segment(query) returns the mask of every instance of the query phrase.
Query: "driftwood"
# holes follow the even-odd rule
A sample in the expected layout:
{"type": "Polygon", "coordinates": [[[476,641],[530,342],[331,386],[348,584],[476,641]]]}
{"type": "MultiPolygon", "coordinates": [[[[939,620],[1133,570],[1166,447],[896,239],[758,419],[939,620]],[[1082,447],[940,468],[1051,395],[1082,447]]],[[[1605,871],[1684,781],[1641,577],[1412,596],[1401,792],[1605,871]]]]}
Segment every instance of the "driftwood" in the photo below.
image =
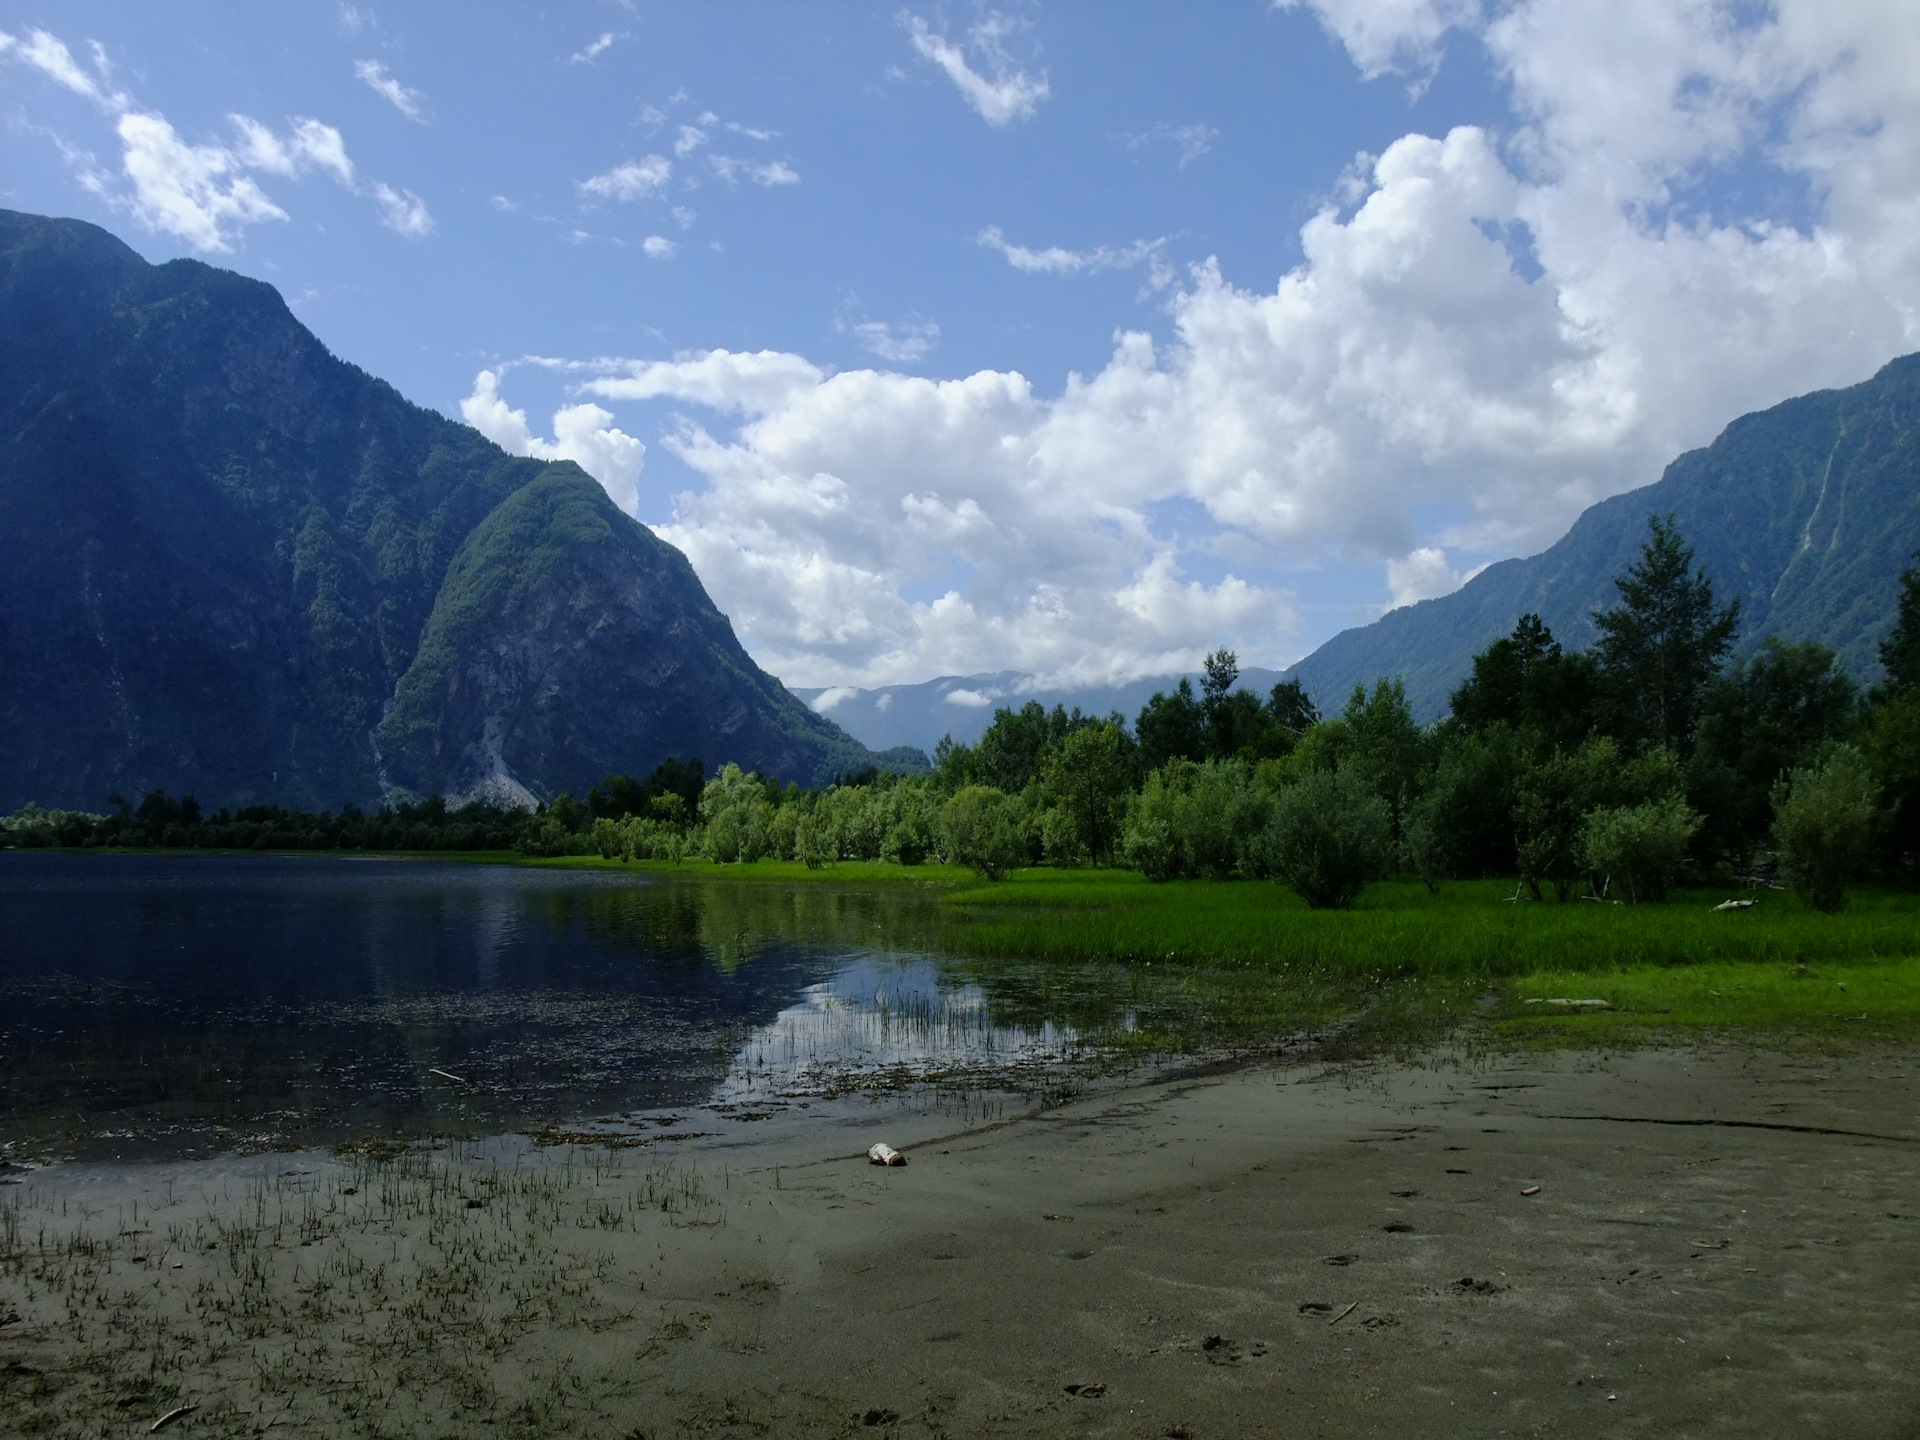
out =
{"type": "Polygon", "coordinates": [[[181,1418],[195,1411],[199,1408],[196,1403],[189,1403],[177,1407],[160,1416],[149,1428],[149,1433],[155,1433],[166,1427],[176,1420],[181,1418]]]}
{"type": "Polygon", "coordinates": [[[869,1148],[867,1155],[870,1163],[885,1166],[904,1166],[907,1162],[907,1157],[883,1142],[877,1142],[869,1148]]]}
{"type": "Polygon", "coordinates": [[[461,1085],[471,1085],[472,1081],[438,1068],[430,1068],[429,1073],[461,1085]]]}
{"type": "Polygon", "coordinates": [[[1739,911],[1752,908],[1759,902],[1755,899],[1749,897],[1744,899],[1730,899],[1712,908],[1717,912],[1728,911],[1739,911]]]}

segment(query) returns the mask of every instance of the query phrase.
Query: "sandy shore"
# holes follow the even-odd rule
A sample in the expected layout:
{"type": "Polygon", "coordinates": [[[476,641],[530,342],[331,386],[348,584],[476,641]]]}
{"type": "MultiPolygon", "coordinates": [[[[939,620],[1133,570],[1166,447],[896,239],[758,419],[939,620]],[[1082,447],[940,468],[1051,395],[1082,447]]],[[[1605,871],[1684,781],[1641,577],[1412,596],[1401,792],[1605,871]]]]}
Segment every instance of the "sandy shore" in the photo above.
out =
{"type": "Polygon", "coordinates": [[[61,1166],[7,1188],[0,1312],[0,1431],[52,1435],[139,1434],[179,1405],[176,1434],[703,1436],[707,1435],[1116,1436],[1914,1436],[1920,1421],[1920,1068],[1902,1052],[1762,1054],[1726,1049],[1528,1056],[1351,1071],[1281,1067],[1136,1087],[989,1126],[887,1108],[610,1151],[492,1148],[377,1163],[308,1156],[115,1172],[61,1166]],[[858,1157],[875,1138],[909,1151],[905,1169],[878,1169],[858,1157]]]}

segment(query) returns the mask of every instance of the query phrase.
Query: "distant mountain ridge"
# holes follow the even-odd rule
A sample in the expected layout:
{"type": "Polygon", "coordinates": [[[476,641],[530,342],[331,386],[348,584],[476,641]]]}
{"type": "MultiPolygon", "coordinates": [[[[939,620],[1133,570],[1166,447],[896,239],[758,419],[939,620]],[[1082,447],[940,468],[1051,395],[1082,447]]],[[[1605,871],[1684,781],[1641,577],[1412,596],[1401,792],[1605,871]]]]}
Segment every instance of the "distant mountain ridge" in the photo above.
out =
{"type": "Polygon", "coordinates": [[[162,787],[220,805],[372,806],[398,793],[527,801],[689,753],[813,783],[878,758],[752,663],[681,553],[624,514],[577,466],[518,458],[331,355],[267,285],[190,260],[155,266],[94,225],[0,211],[0,720],[0,809],[28,802],[99,809],[111,793],[162,787]]]}
{"type": "Polygon", "coordinates": [[[1741,596],[1744,611],[1735,656],[1751,654],[1766,635],[1827,645],[1856,679],[1878,678],[1877,646],[1893,626],[1898,576],[1920,545],[1920,354],[1893,360],[1861,385],[1805,395],[1735,420],[1708,446],[1677,457],[1657,482],[1591,506],[1561,540],[1536,556],[1493,564],[1454,593],[1390,612],[1369,625],[1341,632],[1284,673],[1302,680],[1323,707],[1339,703],[1355,684],[1395,675],[1403,679],[1416,714],[1431,720],[1445,711],[1448,695],[1470,672],[1472,655],[1511,630],[1520,614],[1537,612],[1569,649],[1593,643],[1592,611],[1618,601],[1612,581],[1636,559],[1651,515],[1672,513],[1722,599],[1741,596]]]}

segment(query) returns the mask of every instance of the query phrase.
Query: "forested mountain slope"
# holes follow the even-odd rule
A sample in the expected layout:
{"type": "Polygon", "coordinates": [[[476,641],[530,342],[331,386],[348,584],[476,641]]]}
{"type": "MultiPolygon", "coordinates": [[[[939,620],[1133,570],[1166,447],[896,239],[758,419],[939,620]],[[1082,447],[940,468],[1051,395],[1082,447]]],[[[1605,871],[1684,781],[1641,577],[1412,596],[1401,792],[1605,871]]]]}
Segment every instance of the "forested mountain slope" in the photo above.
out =
{"type": "Polygon", "coordinates": [[[576,466],[517,458],[328,353],[268,285],[185,259],[153,267],[101,228],[0,210],[0,743],[0,809],[27,802],[100,808],[111,792],[193,791],[207,807],[269,801],[298,806],[374,805],[398,791],[524,798],[584,787],[609,769],[643,773],[665,757],[690,754],[812,782],[875,757],[753,665],[681,554],[621,512],[576,466]]]}
{"type": "Polygon", "coordinates": [[[1744,611],[1735,656],[1751,653],[1770,633],[1788,641],[1815,640],[1837,651],[1844,667],[1860,679],[1878,676],[1877,645],[1891,631],[1900,572],[1920,544],[1920,354],[1895,360],[1860,386],[1805,395],[1736,420],[1708,447],[1679,456],[1656,483],[1599,503],[1585,512],[1563,539],[1539,555],[1494,564],[1455,593],[1391,612],[1370,625],[1340,633],[1291,669],[1325,705],[1339,702],[1355,683],[1400,675],[1417,714],[1429,719],[1444,711],[1448,694],[1470,672],[1472,655],[1511,630],[1519,615],[1536,611],[1570,649],[1593,642],[1592,611],[1616,601],[1612,580],[1629,566],[1646,535],[1650,515],[1672,513],[1722,598],[1741,597],[1744,611]]]}

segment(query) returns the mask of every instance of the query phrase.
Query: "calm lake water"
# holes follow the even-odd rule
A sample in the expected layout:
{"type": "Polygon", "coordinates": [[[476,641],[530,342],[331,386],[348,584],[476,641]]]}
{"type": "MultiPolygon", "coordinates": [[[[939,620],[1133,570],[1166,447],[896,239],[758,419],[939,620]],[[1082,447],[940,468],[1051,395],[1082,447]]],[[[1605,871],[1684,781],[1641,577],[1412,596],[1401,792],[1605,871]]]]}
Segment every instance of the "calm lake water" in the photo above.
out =
{"type": "Polygon", "coordinates": [[[1076,1034],[1029,1004],[1014,1024],[973,984],[909,941],[926,930],[932,896],[909,889],[677,881],[649,876],[380,859],[1,853],[0,865],[0,1154],[177,1154],[315,1143],[372,1135],[475,1134],[694,1104],[750,1106],[971,1073],[987,1080],[1068,1057],[1076,1034]]]}

